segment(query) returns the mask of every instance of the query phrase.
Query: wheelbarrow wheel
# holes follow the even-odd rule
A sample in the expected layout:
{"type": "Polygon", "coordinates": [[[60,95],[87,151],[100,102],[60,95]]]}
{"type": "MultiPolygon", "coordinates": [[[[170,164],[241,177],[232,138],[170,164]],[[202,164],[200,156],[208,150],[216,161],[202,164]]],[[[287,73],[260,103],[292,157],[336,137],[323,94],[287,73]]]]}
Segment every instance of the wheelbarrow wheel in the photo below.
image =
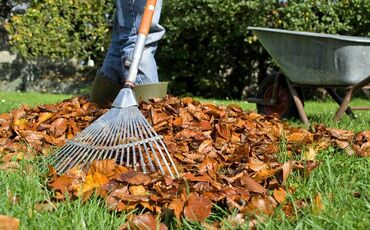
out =
{"type": "MultiPolygon", "coordinates": [[[[276,103],[273,105],[267,105],[257,104],[257,111],[262,114],[269,115],[276,113],[281,118],[299,118],[299,114],[294,102],[293,98],[290,92],[284,77],[280,77],[278,87],[276,99],[276,103]]],[[[269,101],[272,99],[274,86],[277,75],[271,75],[264,78],[261,83],[256,97],[266,100],[264,101],[269,101]]],[[[303,104],[304,102],[303,92],[301,88],[296,88],[303,104]]]]}

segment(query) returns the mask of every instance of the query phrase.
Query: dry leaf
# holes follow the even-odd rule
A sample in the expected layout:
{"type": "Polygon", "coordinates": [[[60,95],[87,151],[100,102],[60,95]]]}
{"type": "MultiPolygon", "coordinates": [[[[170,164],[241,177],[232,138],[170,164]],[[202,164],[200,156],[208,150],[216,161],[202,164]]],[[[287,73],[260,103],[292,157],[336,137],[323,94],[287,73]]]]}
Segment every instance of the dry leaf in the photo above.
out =
{"type": "Polygon", "coordinates": [[[129,221],[125,224],[120,227],[119,230],[131,229],[146,230],[152,229],[155,230],[167,230],[167,226],[161,223],[154,218],[154,216],[148,213],[147,213],[136,216],[131,217],[129,221]]]}
{"type": "Polygon", "coordinates": [[[286,191],[282,188],[277,188],[279,189],[274,189],[273,194],[273,195],[275,199],[278,203],[283,203],[285,201],[286,197],[286,191]]]}
{"type": "Polygon", "coordinates": [[[129,171],[122,173],[117,178],[117,180],[122,182],[126,182],[130,184],[137,185],[147,185],[151,182],[151,178],[148,176],[141,173],[136,172],[132,170],[129,170],[129,171]]]}
{"type": "Polygon", "coordinates": [[[184,211],[184,215],[188,220],[201,222],[208,217],[211,213],[212,204],[210,200],[207,198],[202,196],[194,195],[196,194],[191,194],[186,206],[185,205],[184,211]]]}
{"type": "Polygon", "coordinates": [[[315,197],[313,203],[312,210],[314,214],[319,215],[323,210],[324,212],[325,207],[322,201],[322,198],[320,193],[318,193],[315,197]]]}
{"type": "Polygon", "coordinates": [[[14,217],[12,217],[4,215],[0,215],[0,229],[3,230],[18,230],[20,226],[20,220],[14,217]]]}
{"type": "Polygon", "coordinates": [[[249,176],[248,175],[244,175],[240,180],[241,185],[245,187],[249,192],[252,192],[260,194],[265,194],[267,192],[266,188],[265,188],[249,176]]]}

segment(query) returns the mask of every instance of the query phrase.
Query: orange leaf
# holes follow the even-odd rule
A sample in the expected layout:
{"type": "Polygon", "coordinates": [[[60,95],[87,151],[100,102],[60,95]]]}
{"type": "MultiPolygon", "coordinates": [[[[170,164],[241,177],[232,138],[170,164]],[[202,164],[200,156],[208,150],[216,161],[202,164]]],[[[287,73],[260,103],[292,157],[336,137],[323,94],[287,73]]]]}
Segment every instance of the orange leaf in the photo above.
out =
{"type": "Polygon", "coordinates": [[[313,202],[313,206],[312,209],[313,213],[318,215],[319,214],[325,209],[325,207],[322,201],[322,198],[320,193],[318,193],[315,197],[313,202]]]}
{"type": "Polygon", "coordinates": [[[117,180],[122,182],[126,182],[130,184],[137,185],[147,185],[151,182],[151,178],[148,176],[138,172],[131,170],[128,171],[121,174],[117,177],[117,180]]]}
{"type": "Polygon", "coordinates": [[[131,195],[139,196],[143,196],[148,195],[146,190],[144,186],[140,185],[136,186],[130,186],[129,190],[131,195]]]}
{"type": "Polygon", "coordinates": [[[89,174],[87,175],[84,183],[80,192],[83,194],[84,193],[88,191],[101,186],[109,182],[109,179],[104,175],[98,172],[93,173],[95,174],[89,174]]]}
{"type": "Polygon", "coordinates": [[[249,192],[260,193],[258,194],[263,194],[267,192],[266,188],[265,188],[261,185],[258,183],[248,175],[244,175],[244,176],[240,178],[240,182],[242,186],[244,186],[249,192]]]}
{"type": "Polygon", "coordinates": [[[187,204],[185,208],[184,209],[184,214],[186,218],[193,221],[197,221],[201,222],[208,217],[211,213],[212,203],[208,198],[202,196],[194,195],[196,194],[191,194],[187,204]]]}
{"type": "Polygon", "coordinates": [[[303,143],[301,144],[308,143],[312,143],[313,141],[313,135],[310,133],[306,131],[307,132],[296,132],[288,135],[287,137],[287,141],[290,143],[303,143]]]}
{"type": "Polygon", "coordinates": [[[274,189],[273,194],[274,197],[277,202],[280,203],[284,202],[286,198],[286,191],[282,188],[277,188],[279,189],[274,189]]]}
{"type": "Polygon", "coordinates": [[[107,159],[103,160],[96,160],[92,162],[89,169],[88,174],[93,174],[96,172],[100,173],[108,177],[114,176],[116,172],[115,173],[116,165],[115,160],[107,159]]]}
{"type": "Polygon", "coordinates": [[[18,230],[20,225],[20,220],[14,217],[7,216],[3,215],[0,215],[0,229],[3,230],[18,230]]]}
{"type": "Polygon", "coordinates": [[[57,178],[48,185],[54,190],[63,192],[67,191],[69,186],[71,186],[72,182],[73,182],[73,178],[69,177],[65,175],[63,175],[57,178]]]}
{"type": "Polygon", "coordinates": [[[34,130],[41,124],[48,120],[52,117],[53,117],[54,114],[49,112],[43,112],[45,113],[40,113],[39,115],[38,122],[33,126],[33,130],[34,130]]]}
{"type": "Polygon", "coordinates": [[[135,216],[130,222],[130,226],[135,227],[138,229],[154,229],[165,230],[167,229],[166,225],[163,224],[156,220],[153,215],[149,214],[150,213],[146,213],[138,216],[135,216]]]}
{"type": "Polygon", "coordinates": [[[24,130],[29,129],[28,122],[28,120],[26,119],[19,119],[15,121],[14,124],[16,127],[17,125],[17,129],[24,130]]]}
{"type": "Polygon", "coordinates": [[[184,201],[180,198],[176,198],[173,200],[172,201],[169,206],[169,209],[173,209],[174,211],[175,217],[178,219],[176,220],[180,220],[181,214],[184,208],[184,201]]]}

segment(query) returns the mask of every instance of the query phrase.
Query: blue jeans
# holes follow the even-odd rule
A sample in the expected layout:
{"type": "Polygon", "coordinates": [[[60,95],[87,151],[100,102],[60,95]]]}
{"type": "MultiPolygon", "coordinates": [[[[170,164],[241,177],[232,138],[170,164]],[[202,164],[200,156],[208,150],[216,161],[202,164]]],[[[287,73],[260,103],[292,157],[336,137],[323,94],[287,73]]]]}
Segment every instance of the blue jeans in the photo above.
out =
{"type": "MultiPolygon", "coordinates": [[[[138,31],[146,3],[146,0],[116,0],[116,8],[114,17],[113,32],[110,46],[105,57],[103,64],[100,71],[103,76],[119,84],[123,84],[127,76],[130,62],[135,44],[138,31]]],[[[149,34],[146,41],[146,44],[140,64],[138,74],[135,83],[138,84],[154,83],[158,82],[157,64],[154,57],[157,47],[157,43],[163,36],[165,32],[164,28],[159,23],[158,25],[162,6],[162,0],[158,0],[152,22],[149,34]]]]}

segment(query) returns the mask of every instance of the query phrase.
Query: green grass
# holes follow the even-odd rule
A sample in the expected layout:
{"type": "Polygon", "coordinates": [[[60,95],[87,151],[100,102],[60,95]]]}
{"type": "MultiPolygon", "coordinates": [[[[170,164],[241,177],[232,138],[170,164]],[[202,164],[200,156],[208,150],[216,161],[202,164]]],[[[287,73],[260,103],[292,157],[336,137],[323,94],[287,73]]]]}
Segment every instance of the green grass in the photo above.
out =
{"type": "Polygon", "coordinates": [[[298,210],[292,221],[288,219],[281,210],[277,211],[273,217],[265,217],[268,219],[260,225],[260,229],[370,229],[370,158],[359,158],[354,156],[348,157],[340,151],[338,151],[331,148],[319,154],[317,158],[321,163],[319,167],[315,169],[309,177],[305,178],[298,173],[294,173],[288,180],[288,186],[294,186],[298,190],[292,195],[288,195],[291,200],[305,199],[312,201],[317,194],[320,193],[324,207],[320,213],[316,213],[312,211],[313,207],[309,205],[302,210],[298,210]]]}
{"type": "MultiPolygon", "coordinates": [[[[320,213],[315,213],[309,201],[308,206],[302,209],[296,209],[293,217],[287,218],[279,208],[272,217],[264,217],[265,221],[258,224],[257,229],[370,229],[370,159],[348,156],[342,151],[330,148],[318,154],[317,158],[320,162],[320,166],[307,178],[297,172],[288,178],[287,185],[296,187],[297,191],[287,197],[292,200],[303,199],[311,201],[319,192],[322,196],[324,208],[320,213]]],[[[107,211],[104,206],[104,201],[98,198],[93,198],[85,203],[80,200],[59,203],[54,211],[37,211],[34,207],[38,202],[51,199],[52,193],[48,190],[45,175],[47,169],[45,159],[37,156],[34,160],[20,162],[21,168],[15,171],[0,171],[0,214],[15,216],[21,220],[21,229],[116,229],[125,221],[126,215],[107,211]],[[10,193],[18,197],[19,202],[14,205],[6,194],[10,193]]],[[[338,106],[333,102],[329,101],[323,102],[307,101],[304,106],[309,119],[313,123],[323,123],[330,127],[348,129],[357,132],[363,130],[370,129],[370,111],[356,111],[358,118],[354,120],[345,115],[341,121],[337,123],[332,120],[338,106]]],[[[26,103],[32,106],[47,103],[53,103],[71,97],[67,95],[57,95],[10,93],[0,93],[0,112],[5,112],[22,104],[26,103]]],[[[234,229],[235,225],[227,219],[234,214],[224,210],[217,210],[208,220],[220,220],[224,229],[234,229]]],[[[212,103],[223,104],[238,103],[244,110],[255,110],[255,104],[237,101],[206,100],[201,99],[212,103]]],[[[202,229],[200,224],[184,222],[182,229],[202,229]]],[[[362,99],[355,99],[350,105],[362,105],[369,104],[369,101],[362,99]]],[[[282,148],[280,159],[285,160],[289,159],[282,148]]],[[[295,120],[288,120],[291,125],[303,125],[295,120]]],[[[242,229],[248,228],[248,223],[243,226],[237,226],[242,229]]]]}
{"type": "Polygon", "coordinates": [[[46,188],[47,182],[45,176],[47,172],[46,164],[40,156],[39,158],[27,162],[23,161],[19,170],[14,172],[0,171],[0,204],[0,214],[4,214],[16,217],[20,219],[22,229],[117,229],[125,220],[125,215],[120,216],[113,212],[108,212],[104,207],[104,201],[94,197],[85,203],[81,200],[77,200],[69,202],[56,203],[57,208],[53,212],[42,210],[37,211],[35,207],[37,203],[47,200],[51,200],[52,193],[46,188]],[[11,197],[17,197],[18,201],[15,205],[12,201],[15,199],[9,198],[9,194],[12,194],[11,197]]]}
{"type": "Polygon", "coordinates": [[[44,104],[54,103],[71,97],[71,95],[55,94],[49,94],[31,93],[9,92],[0,92],[0,113],[2,113],[7,112],[24,104],[26,104],[32,107],[37,105],[44,104]]]}

